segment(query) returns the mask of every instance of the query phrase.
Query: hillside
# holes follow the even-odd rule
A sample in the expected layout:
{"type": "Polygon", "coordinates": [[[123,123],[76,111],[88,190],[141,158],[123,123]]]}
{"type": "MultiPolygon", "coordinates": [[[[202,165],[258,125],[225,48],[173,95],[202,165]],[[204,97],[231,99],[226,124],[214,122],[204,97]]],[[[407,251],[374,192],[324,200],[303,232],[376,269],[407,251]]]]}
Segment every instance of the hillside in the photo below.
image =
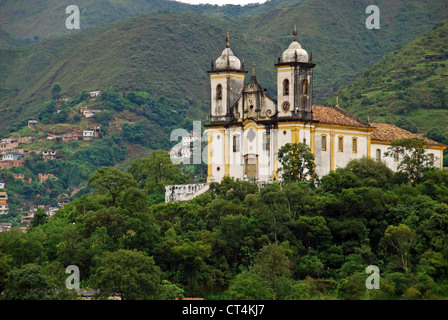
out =
{"type": "Polygon", "coordinates": [[[34,117],[41,103],[48,100],[51,86],[56,82],[61,83],[63,96],[71,97],[82,90],[112,87],[118,90],[131,88],[148,92],[157,97],[189,98],[192,103],[186,115],[196,119],[204,119],[209,105],[209,84],[207,72],[211,59],[216,59],[222,51],[226,30],[231,32],[231,46],[237,56],[245,60],[247,65],[255,62],[258,79],[271,95],[275,96],[275,70],[273,66],[277,57],[291,42],[291,27],[297,22],[299,33],[299,41],[308,52],[313,52],[313,60],[316,64],[314,88],[315,103],[321,103],[334,91],[342,87],[368,66],[378,61],[398,45],[414,39],[417,35],[430,29],[434,23],[447,16],[448,8],[439,2],[417,0],[404,2],[397,0],[385,2],[381,17],[382,29],[374,31],[365,28],[365,8],[370,3],[366,0],[357,1],[355,7],[343,1],[326,2],[315,0],[309,0],[301,5],[274,9],[261,16],[244,18],[235,21],[191,13],[159,13],[123,19],[101,26],[50,39],[30,45],[0,51],[0,73],[5,76],[0,79],[0,108],[3,112],[0,133],[4,133],[9,125],[34,117]]]}
{"type": "MultiPolygon", "coordinates": [[[[145,92],[134,91],[121,93],[106,88],[98,97],[93,97],[84,90],[68,101],[60,99],[52,99],[43,104],[41,112],[30,122],[20,123],[15,126],[15,131],[2,141],[2,151],[15,157],[12,161],[0,157],[0,181],[5,182],[9,200],[9,210],[11,221],[17,221],[19,212],[25,212],[40,205],[55,206],[63,200],[70,200],[77,196],[77,192],[86,193],[89,189],[85,189],[89,175],[101,166],[114,166],[125,171],[135,159],[147,157],[154,149],[169,149],[172,143],[169,139],[169,133],[179,126],[192,128],[191,119],[187,119],[182,111],[189,107],[188,101],[163,98],[156,98],[145,92]],[[39,175],[53,175],[44,182],[39,175]],[[170,106],[179,111],[175,114],[170,106]]],[[[185,165],[180,167],[194,180],[194,176],[200,178],[195,171],[197,168],[185,165]]]]}
{"type": "Polygon", "coordinates": [[[0,33],[0,48],[5,48],[35,42],[58,35],[70,34],[73,30],[66,30],[65,21],[69,15],[65,13],[66,6],[74,4],[80,8],[80,24],[82,30],[101,25],[113,21],[128,17],[165,10],[165,11],[194,12],[224,18],[234,18],[245,17],[264,13],[275,8],[301,3],[305,0],[272,0],[262,4],[253,4],[245,6],[231,5],[222,6],[212,5],[192,5],[170,0],[129,0],[125,1],[107,0],[80,0],[75,3],[55,0],[33,0],[32,2],[24,0],[0,0],[0,29],[4,29],[0,33]],[[13,41],[1,41],[8,38],[13,41]]]}
{"type": "MultiPolygon", "coordinates": [[[[411,131],[428,134],[433,139],[443,143],[448,143],[448,49],[445,45],[448,41],[448,21],[437,25],[430,31],[406,45],[390,54],[376,64],[368,68],[364,74],[352,81],[353,82],[339,92],[339,105],[365,120],[368,116],[371,122],[385,122],[397,125],[411,131]]],[[[335,102],[334,96],[326,102],[332,106],[335,102]]]]}

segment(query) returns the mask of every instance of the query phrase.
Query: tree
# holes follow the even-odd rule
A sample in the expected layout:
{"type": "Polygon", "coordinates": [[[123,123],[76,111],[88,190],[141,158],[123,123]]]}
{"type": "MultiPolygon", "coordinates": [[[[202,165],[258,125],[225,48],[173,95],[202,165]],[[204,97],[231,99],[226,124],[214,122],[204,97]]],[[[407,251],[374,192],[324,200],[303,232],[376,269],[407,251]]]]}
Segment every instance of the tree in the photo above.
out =
{"type": "Polygon", "coordinates": [[[154,263],[154,259],[141,252],[137,251],[120,249],[114,252],[106,252],[96,259],[97,266],[91,278],[94,284],[94,287],[100,290],[99,297],[106,298],[113,294],[118,294],[122,300],[130,300],[157,299],[161,293],[160,290],[162,270],[154,263]]]}
{"type": "Polygon", "coordinates": [[[10,270],[10,268],[8,265],[6,255],[5,255],[0,252],[0,294],[4,291],[6,283],[6,279],[7,275],[10,270]]]}
{"type": "Polygon", "coordinates": [[[385,234],[385,238],[386,242],[390,245],[396,250],[400,257],[402,266],[405,271],[409,270],[408,269],[408,256],[411,249],[414,244],[417,240],[416,232],[414,231],[402,223],[397,226],[390,226],[386,229],[385,234]]]}
{"type": "Polygon", "coordinates": [[[60,97],[61,90],[61,86],[57,83],[55,84],[54,84],[51,91],[52,99],[55,100],[59,99],[60,97]]]}
{"type": "Polygon", "coordinates": [[[74,122],[79,123],[81,120],[81,116],[79,114],[75,114],[73,117],[74,122]]]}
{"type": "Polygon", "coordinates": [[[308,179],[312,181],[316,179],[314,160],[314,156],[311,152],[310,148],[306,144],[302,143],[287,143],[278,150],[278,158],[282,166],[282,167],[277,170],[282,173],[282,177],[284,181],[305,181],[308,179]]]}
{"type": "Polygon", "coordinates": [[[288,209],[291,215],[294,221],[298,215],[303,215],[310,210],[314,212],[313,207],[315,200],[315,194],[313,190],[308,183],[304,182],[300,182],[296,183],[288,183],[282,188],[287,198],[288,205],[288,209]]]}
{"type": "Polygon", "coordinates": [[[42,274],[42,268],[35,264],[26,264],[20,268],[12,270],[8,275],[6,281],[4,294],[2,298],[6,300],[39,300],[54,299],[56,295],[55,291],[56,287],[50,283],[48,279],[42,274]]]}
{"type": "Polygon", "coordinates": [[[172,163],[169,154],[164,150],[154,150],[149,157],[134,160],[127,171],[132,174],[140,187],[145,189],[148,194],[155,192],[162,193],[164,194],[166,185],[182,182],[182,179],[179,167],[172,163]]]}
{"type": "Polygon", "coordinates": [[[131,174],[123,172],[113,167],[101,167],[90,176],[88,180],[88,184],[96,187],[100,190],[106,190],[108,195],[110,195],[112,199],[112,206],[115,206],[118,196],[128,188],[135,186],[136,182],[131,174]]]}
{"type": "Polygon", "coordinates": [[[263,247],[257,255],[255,259],[255,263],[252,270],[268,283],[273,294],[273,299],[277,299],[277,294],[282,279],[290,277],[292,265],[287,256],[287,252],[284,246],[276,244],[270,244],[263,247]]]}
{"type": "Polygon", "coordinates": [[[337,293],[339,298],[346,300],[360,300],[365,299],[367,295],[367,291],[365,283],[366,275],[362,273],[357,273],[345,278],[341,279],[338,284],[337,289],[337,293]]]}
{"type": "Polygon", "coordinates": [[[274,299],[273,293],[267,285],[266,281],[257,274],[253,272],[248,271],[244,271],[239,274],[232,280],[230,285],[226,293],[230,299],[235,300],[270,300],[274,299]]]}
{"type": "Polygon", "coordinates": [[[297,220],[291,223],[291,227],[295,232],[296,238],[302,240],[305,245],[310,249],[313,245],[316,249],[319,245],[323,246],[329,244],[332,238],[330,229],[328,227],[325,218],[321,216],[300,216],[297,220]]]}
{"type": "Polygon", "coordinates": [[[420,183],[426,170],[434,165],[431,155],[426,153],[425,150],[427,144],[424,138],[410,138],[406,139],[403,139],[391,142],[391,145],[385,155],[392,157],[398,157],[402,159],[398,165],[398,170],[399,170],[407,174],[408,180],[414,185],[420,183]]]}
{"type": "Polygon", "coordinates": [[[261,190],[260,195],[261,195],[260,199],[253,210],[254,215],[263,226],[273,235],[274,241],[276,244],[278,241],[278,235],[284,235],[287,231],[287,224],[291,219],[291,215],[288,209],[288,200],[285,193],[276,182],[275,184],[268,184],[261,190]]]}
{"type": "Polygon", "coordinates": [[[38,209],[34,214],[34,217],[30,224],[30,229],[33,228],[34,228],[47,222],[48,220],[48,216],[42,209],[38,209]]]}

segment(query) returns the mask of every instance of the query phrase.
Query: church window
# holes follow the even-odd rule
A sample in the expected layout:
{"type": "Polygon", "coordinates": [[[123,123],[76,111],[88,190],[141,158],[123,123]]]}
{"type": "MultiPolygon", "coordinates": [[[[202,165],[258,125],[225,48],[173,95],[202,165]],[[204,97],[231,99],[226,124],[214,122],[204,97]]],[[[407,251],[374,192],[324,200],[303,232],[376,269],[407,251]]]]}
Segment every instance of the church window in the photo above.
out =
{"type": "Polygon", "coordinates": [[[322,135],[321,138],[321,149],[322,151],[326,151],[327,149],[327,137],[326,135],[322,135]]]}
{"type": "Polygon", "coordinates": [[[399,161],[399,155],[397,151],[394,153],[394,161],[399,161]]]}
{"type": "Polygon", "coordinates": [[[338,140],[338,150],[339,152],[343,152],[343,139],[344,141],[343,137],[339,137],[338,140]]]}
{"type": "Polygon", "coordinates": [[[308,84],[306,79],[305,78],[302,82],[302,93],[304,94],[308,94],[308,84]]]}
{"type": "Polygon", "coordinates": [[[381,150],[380,149],[376,149],[376,160],[381,160],[381,150]]]}
{"type": "Polygon", "coordinates": [[[263,139],[263,150],[266,151],[270,151],[270,135],[271,134],[268,133],[264,134],[263,139]]]}
{"type": "Polygon", "coordinates": [[[236,136],[233,136],[233,152],[239,152],[240,150],[240,140],[238,135],[234,135],[236,136]]]}
{"type": "Polygon", "coordinates": [[[217,84],[216,93],[217,100],[222,100],[222,86],[220,83],[218,86],[217,84]]]}
{"type": "Polygon", "coordinates": [[[353,153],[357,153],[357,138],[353,138],[352,141],[352,151],[353,153]]]}
{"type": "Polygon", "coordinates": [[[289,95],[289,80],[287,79],[286,78],[283,82],[283,95],[289,95]]]}

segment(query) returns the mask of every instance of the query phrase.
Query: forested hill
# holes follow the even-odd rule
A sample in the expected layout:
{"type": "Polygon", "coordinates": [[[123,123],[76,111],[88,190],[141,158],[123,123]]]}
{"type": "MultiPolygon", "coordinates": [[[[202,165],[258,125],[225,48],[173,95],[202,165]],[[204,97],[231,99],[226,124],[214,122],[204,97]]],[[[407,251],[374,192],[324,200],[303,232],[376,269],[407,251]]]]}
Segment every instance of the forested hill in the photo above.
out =
{"type": "MultiPolygon", "coordinates": [[[[339,105],[360,117],[365,119],[369,117],[372,122],[390,122],[411,131],[427,134],[431,139],[446,143],[448,142],[448,49],[446,45],[448,41],[448,21],[437,25],[430,31],[408,44],[390,54],[373,66],[369,67],[365,73],[339,92],[339,105]]],[[[330,106],[335,103],[335,96],[327,101],[330,106]]]]}
{"type": "Polygon", "coordinates": [[[254,61],[258,79],[272,96],[276,96],[274,64],[279,53],[283,52],[292,40],[291,32],[293,25],[297,24],[299,41],[308,52],[313,52],[313,60],[316,64],[314,88],[315,103],[322,103],[330,93],[347,84],[355,76],[395,49],[397,45],[406,44],[447,16],[448,8],[439,1],[414,0],[410,1],[380,1],[381,15],[381,30],[368,30],[365,26],[365,10],[371,1],[361,0],[353,2],[308,0],[302,4],[274,9],[262,15],[232,20],[193,13],[174,12],[162,12],[122,19],[99,27],[82,29],[61,37],[55,37],[30,45],[0,51],[0,109],[3,113],[0,125],[4,134],[8,125],[34,117],[39,112],[38,107],[50,98],[49,93],[54,83],[60,83],[63,89],[62,96],[70,98],[85,89],[100,89],[111,87],[119,91],[131,88],[148,92],[156,97],[181,98],[186,97],[194,101],[186,114],[197,119],[206,114],[209,101],[209,82],[207,72],[211,59],[216,59],[224,48],[226,30],[231,33],[231,47],[235,54],[249,65],[254,61]]]}
{"type": "Polygon", "coordinates": [[[74,2],[55,0],[1,0],[0,5],[0,47],[5,48],[39,41],[57,35],[68,34],[72,31],[65,28],[65,19],[70,15],[66,13],[66,7],[70,5],[77,5],[80,10],[82,29],[98,26],[113,21],[128,17],[160,11],[169,11],[192,12],[229,19],[233,19],[261,14],[276,8],[280,8],[289,5],[297,5],[305,0],[271,0],[261,4],[252,4],[244,6],[236,5],[228,5],[222,6],[203,4],[205,5],[193,5],[171,0],[128,0],[124,1],[108,0],[81,0],[74,2]]]}

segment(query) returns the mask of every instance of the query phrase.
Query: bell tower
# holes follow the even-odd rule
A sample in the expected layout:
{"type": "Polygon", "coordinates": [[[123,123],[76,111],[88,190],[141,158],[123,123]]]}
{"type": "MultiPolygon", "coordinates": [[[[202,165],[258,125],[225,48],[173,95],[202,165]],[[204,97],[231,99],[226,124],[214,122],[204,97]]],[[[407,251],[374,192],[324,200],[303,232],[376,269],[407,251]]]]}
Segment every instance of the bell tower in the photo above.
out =
{"type": "Polygon", "coordinates": [[[278,114],[278,118],[287,120],[289,118],[307,120],[312,120],[312,99],[313,77],[313,69],[315,65],[312,62],[312,54],[308,54],[297,41],[297,29],[294,25],[293,36],[293,41],[278,59],[276,66],[277,70],[277,99],[278,103],[277,108],[278,114]]]}
{"type": "Polygon", "coordinates": [[[231,115],[230,111],[232,106],[236,103],[240,96],[244,86],[245,76],[247,72],[244,69],[244,60],[242,65],[240,60],[235,56],[230,48],[229,38],[229,34],[227,31],[226,40],[226,47],[222,52],[221,56],[214,62],[216,63],[211,62],[211,68],[208,72],[210,76],[211,92],[210,124],[217,123],[228,123],[231,119],[231,115]]]}

